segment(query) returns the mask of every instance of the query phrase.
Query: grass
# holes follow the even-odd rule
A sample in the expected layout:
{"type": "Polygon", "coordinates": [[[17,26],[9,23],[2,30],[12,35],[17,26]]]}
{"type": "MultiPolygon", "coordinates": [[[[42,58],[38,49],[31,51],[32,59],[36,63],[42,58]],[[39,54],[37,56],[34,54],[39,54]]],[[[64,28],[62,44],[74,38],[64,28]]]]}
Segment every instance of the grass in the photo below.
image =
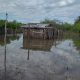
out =
{"type": "Polygon", "coordinates": [[[64,35],[64,39],[69,39],[73,40],[74,43],[78,50],[79,49],[80,51],[80,35],[79,37],[80,34],[72,32],[65,32],[64,35]]]}

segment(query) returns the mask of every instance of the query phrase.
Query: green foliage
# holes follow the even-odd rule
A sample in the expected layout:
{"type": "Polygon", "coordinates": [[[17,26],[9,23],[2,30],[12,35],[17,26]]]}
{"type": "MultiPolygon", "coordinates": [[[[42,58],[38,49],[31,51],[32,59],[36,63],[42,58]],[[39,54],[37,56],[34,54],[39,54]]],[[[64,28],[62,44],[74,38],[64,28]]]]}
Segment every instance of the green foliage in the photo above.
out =
{"type": "Polygon", "coordinates": [[[55,20],[46,19],[43,21],[40,22],[42,23],[49,24],[53,27],[59,28],[59,29],[63,27],[60,27],[62,23],[58,20],[53,19],[55,20]]]}
{"type": "Polygon", "coordinates": [[[3,34],[4,32],[5,20],[0,20],[0,34],[3,34]]]}
{"type": "Polygon", "coordinates": [[[56,24],[56,21],[54,20],[45,19],[44,21],[41,21],[41,23],[45,23],[45,24],[49,23],[50,24],[54,24],[52,23],[56,24]]]}
{"type": "Polygon", "coordinates": [[[75,38],[74,41],[75,45],[79,48],[77,49],[80,49],[80,37],[79,39],[76,40],[75,38]]]}
{"type": "Polygon", "coordinates": [[[74,24],[72,24],[65,22],[63,23],[58,20],[54,20],[46,19],[40,23],[46,23],[51,24],[51,25],[56,27],[60,29],[62,29],[66,31],[68,31],[79,32],[80,34],[80,16],[75,20],[74,24]]]}
{"type": "MultiPolygon", "coordinates": [[[[16,32],[14,31],[18,32],[20,29],[20,25],[21,27],[22,23],[20,23],[15,20],[13,21],[7,21],[7,27],[9,31],[7,32],[10,33],[12,32],[10,31],[14,32],[12,31],[16,32]]],[[[0,20],[0,34],[4,34],[5,21],[6,20],[0,20]]]]}
{"type": "Polygon", "coordinates": [[[78,32],[80,32],[80,15],[76,20],[74,24],[74,30],[78,32]]]}
{"type": "Polygon", "coordinates": [[[77,31],[80,32],[80,22],[75,25],[77,31]]]}
{"type": "Polygon", "coordinates": [[[5,20],[0,20],[0,27],[4,27],[5,23],[5,20]]]}
{"type": "MultiPolygon", "coordinates": [[[[10,28],[14,29],[19,28],[22,24],[18,22],[15,20],[11,22],[10,21],[7,23],[7,27],[10,28]]],[[[0,27],[4,27],[5,25],[5,20],[0,20],[0,27]]]]}
{"type": "Polygon", "coordinates": [[[73,25],[66,22],[62,24],[63,28],[63,29],[68,31],[72,29],[73,25]]]}
{"type": "Polygon", "coordinates": [[[65,30],[71,30],[72,26],[71,24],[67,23],[68,22],[63,23],[58,20],[53,20],[46,19],[40,23],[46,23],[51,24],[51,25],[56,27],[57,28],[65,30]]]}
{"type": "Polygon", "coordinates": [[[76,24],[80,22],[80,17],[79,15],[77,19],[76,19],[74,24],[76,24]]]}
{"type": "Polygon", "coordinates": [[[14,20],[15,21],[10,22],[9,21],[7,25],[9,25],[6,27],[14,29],[19,28],[20,28],[21,24],[22,23],[18,23],[18,22],[14,20]]]}

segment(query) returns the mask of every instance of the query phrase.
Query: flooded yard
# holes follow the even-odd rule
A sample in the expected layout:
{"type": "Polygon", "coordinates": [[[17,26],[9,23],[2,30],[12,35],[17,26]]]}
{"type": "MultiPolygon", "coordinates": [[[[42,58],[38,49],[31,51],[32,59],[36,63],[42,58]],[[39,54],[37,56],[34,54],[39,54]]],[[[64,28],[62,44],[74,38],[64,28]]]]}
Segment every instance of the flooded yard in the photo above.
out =
{"type": "MultiPolygon", "coordinates": [[[[19,34],[11,38],[11,35],[8,36],[7,53],[7,73],[7,79],[5,80],[80,80],[80,75],[79,77],[80,71],[80,53],[76,46],[75,45],[73,40],[71,39],[65,39],[49,40],[30,40],[30,44],[28,43],[26,37],[24,40],[22,34],[19,34]],[[30,48],[29,50],[27,49],[30,48]],[[31,46],[28,46],[29,45],[31,46]]],[[[4,48],[3,37],[0,37],[0,80],[4,80],[4,48]]]]}

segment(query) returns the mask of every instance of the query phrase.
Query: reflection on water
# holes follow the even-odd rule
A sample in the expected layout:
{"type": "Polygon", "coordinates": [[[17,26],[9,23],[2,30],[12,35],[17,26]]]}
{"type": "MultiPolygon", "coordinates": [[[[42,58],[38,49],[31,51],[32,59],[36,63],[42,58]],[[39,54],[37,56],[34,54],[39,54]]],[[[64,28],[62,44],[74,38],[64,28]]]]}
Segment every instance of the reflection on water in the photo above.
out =
{"type": "MultiPolygon", "coordinates": [[[[55,39],[47,40],[49,39],[43,40],[45,39],[32,39],[28,40],[28,39],[24,37],[23,39],[23,34],[19,34],[13,35],[14,34],[10,34],[8,35],[7,36],[7,42],[8,46],[12,47],[10,46],[14,47],[19,48],[23,47],[23,49],[28,49],[40,51],[50,51],[51,47],[54,46],[58,45],[59,43],[60,42],[65,40],[69,40],[73,41],[73,43],[77,49],[78,48],[80,51],[80,38],[79,37],[75,38],[77,37],[70,37],[68,36],[67,38],[63,37],[59,37],[55,39]]],[[[4,35],[0,35],[0,45],[3,46],[4,46],[4,35]]],[[[70,44],[69,43],[69,45],[70,45],[70,44]]]]}
{"type": "Polygon", "coordinates": [[[30,50],[39,51],[51,51],[52,46],[54,45],[56,47],[57,44],[58,46],[59,42],[63,39],[59,37],[55,39],[49,39],[51,40],[47,39],[35,39],[29,38],[29,39],[25,37],[23,37],[23,49],[27,49],[28,51],[27,60],[29,60],[30,54],[29,55],[30,51],[30,50]]]}
{"type": "MultiPolygon", "coordinates": [[[[14,34],[10,34],[8,35],[7,36],[7,44],[10,44],[12,40],[13,41],[17,39],[18,41],[20,37],[18,34],[12,35],[14,34]]],[[[3,46],[4,46],[4,35],[0,35],[0,45],[3,46]]]]}
{"type": "Polygon", "coordinates": [[[56,47],[56,41],[60,41],[61,39],[62,38],[52,39],[51,40],[45,39],[47,40],[41,39],[32,39],[28,40],[27,38],[23,38],[23,48],[26,49],[36,50],[43,51],[50,51],[51,48],[54,44],[56,47]]]}
{"type": "MultiPolygon", "coordinates": [[[[19,37],[18,34],[16,37],[18,36],[18,38],[13,38],[8,36],[7,37],[9,40],[9,44],[7,44],[8,49],[7,52],[7,76],[8,76],[7,80],[27,80],[25,79],[32,80],[80,80],[80,75],[79,77],[80,71],[80,54],[78,54],[77,50],[76,50],[74,45],[74,41],[68,38],[64,40],[61,39],[63,38],[59,38],[56,40],[57,39],[53,40],[40,40],[30,39],[30,41],[29,41],[25,38],[23,39],[22,33],[19,37]],[[29,49],[28,50],[20,49],[21,47],[22,45],[25,49],[29,49]],[[29,51],[30,49],[30,53],[29,55],[29,51]],[[44,50],[48,50],[46,51],[44,51],[44,50]],[[37,50],[39,51],[34,51],[37,50]],[[29,59],[30,56],[30,61],[29,59]],[[60,44],[59,42],[60,40],[60,44]],[[29,46],[30,44],[30,48],[29,46]],[[42,52],[41,50],[42,50],[43,50],[42,52]],[[31,50],[32,49],[34,50],[31,50]]],[[[4,72],[3,67],[4,59],[3,61],[4,57],[3,58],[4,54],[4,47],[0,46],[0,80],[4,80],[2,78],[4,77],[4,72]],[[3,76],[1,76],[2,74],[3,76]]],[[[3,39],[1,38],[0,38],[1,41],[3,39]]]]}
{"type": "Polygon", "coordinates": [[[28,42],[28,41],[25,37],[23,40],[23,48],[26,49],[31,48],[29,49],[36,50],[40,50],[49,51],[51,47],[53,44],[53,40],[44,40],[34,39],[30,40],[30,42],[28,42]]]}

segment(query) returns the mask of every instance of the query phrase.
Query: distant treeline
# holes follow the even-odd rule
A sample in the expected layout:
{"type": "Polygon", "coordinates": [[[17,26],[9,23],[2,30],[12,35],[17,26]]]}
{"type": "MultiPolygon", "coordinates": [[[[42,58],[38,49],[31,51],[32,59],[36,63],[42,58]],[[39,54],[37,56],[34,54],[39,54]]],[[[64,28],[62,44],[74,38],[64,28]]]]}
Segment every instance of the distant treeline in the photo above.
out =
{"type": "MultiPolygon", "coordinates": [[[[55,20],[45,19],[46,20],[39,22],[42,23],[47,23],[53,26],[54,28],[54,26],[58,28],[59,29],[61,29],[65,31],[70,31],[79,32],[80,34],[80,16],[78,17],[77,18],[73,24],[72,24],[65,22],[60,22],[59,20],[55,20]]],[[[11,33],[20,32],[20,28],[22,24],[23,25],[22,23],[18,22],[15,20],[13,21],[8,21],[7,24],[8,33],[9,33],[13,32],[11,33]]],[[[0,34],[3,34],[4,32],[5,20],[0,20],[0,34]]]]}
{"type": "MultiPolygon", "coordinates": [[[[15,20],[13,21],[8,21],[7,24],[7,29],[9,33],[14,32],[19,30],[21,25],[23,24],[21,23],[20,23],[15,20]]],[[[0,34],[3,34],[4,33],[5,21],[6,20],[0,20],[0,34]]]]}
{"type": "Polygon", "coordinates": [[[43,21],[40,22],[42,23],[47,23],[51,24],[51,25],[56,27],[60,29],[63,29],[65,31],[70,31],[79,32],[80,34],[80,16],[75,20],[76,21],[72,24],[65,22],[64,23],[59,21],[60,20],[52,20],[46,19],[43,21]]]}

